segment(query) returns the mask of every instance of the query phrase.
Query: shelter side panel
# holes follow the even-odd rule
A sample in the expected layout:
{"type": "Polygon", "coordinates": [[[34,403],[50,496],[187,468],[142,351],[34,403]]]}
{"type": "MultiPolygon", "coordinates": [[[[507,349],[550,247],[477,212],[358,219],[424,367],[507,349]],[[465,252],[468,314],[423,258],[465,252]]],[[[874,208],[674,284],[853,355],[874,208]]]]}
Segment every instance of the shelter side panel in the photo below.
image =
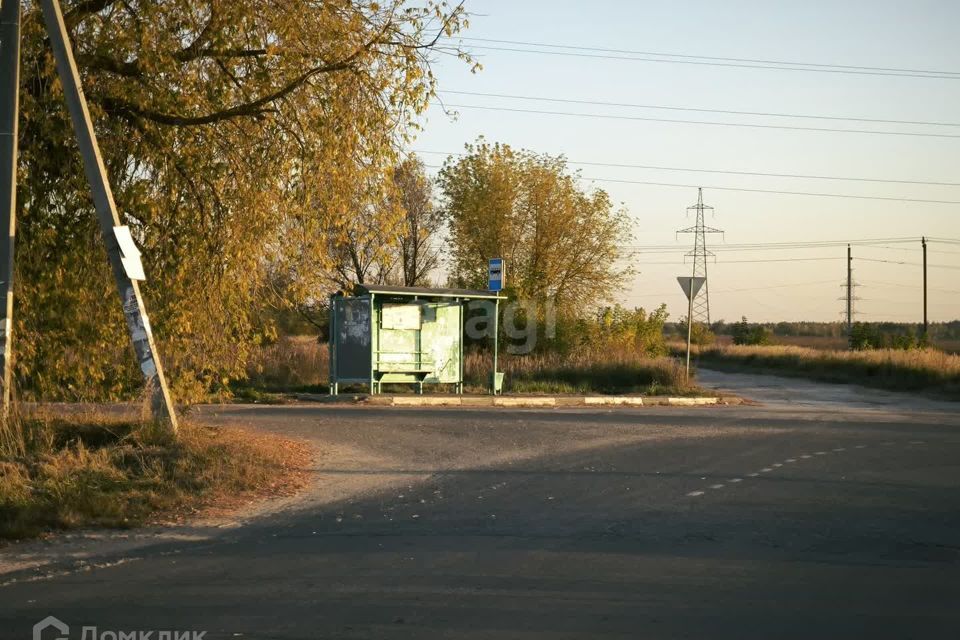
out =
{"type": "Polygon", "coordinates": [[[366,298],[339,298],[334,300],[335,325],[336,329],[336,374],[339,379],[355,379],[368,380],[371,372],[371,315],[370,300],[366,298]]]}

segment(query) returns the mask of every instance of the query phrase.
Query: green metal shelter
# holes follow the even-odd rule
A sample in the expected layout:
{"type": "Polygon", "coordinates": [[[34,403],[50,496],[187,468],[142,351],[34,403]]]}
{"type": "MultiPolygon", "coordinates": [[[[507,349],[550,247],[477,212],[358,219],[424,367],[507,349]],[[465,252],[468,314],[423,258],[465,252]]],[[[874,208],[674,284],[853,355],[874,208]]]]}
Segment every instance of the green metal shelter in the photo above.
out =
{"type": "MultiPolygon", "coordinates": [[[[404,383],[416,385],[417,393],[423,393],[423,384],[454,384],[458,393],[463,393],[464,371],[464,326],[467,302],[478,300],[493,301],[494,368],[496,372],[498,355],[497,322],[500,301],[507,299],[494,292],[478,290],[372,285],[357,285],[352,296],[339,292],[330,297],[329,359],[330,363],[330,395],[337,395],[340,383],[368,385],[372,394],[380,393],[382,383],[404,383]]],[[[499,393],[502,376],[494,375],[491,384],[492,393],[499,393]]]]}

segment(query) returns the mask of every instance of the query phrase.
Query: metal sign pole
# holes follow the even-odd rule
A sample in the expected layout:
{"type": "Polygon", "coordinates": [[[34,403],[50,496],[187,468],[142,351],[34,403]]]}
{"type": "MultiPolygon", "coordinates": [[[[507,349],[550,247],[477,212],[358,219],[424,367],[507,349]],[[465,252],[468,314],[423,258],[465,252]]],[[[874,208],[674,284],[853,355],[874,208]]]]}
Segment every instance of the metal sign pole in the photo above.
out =
{"type": "Polygon", "coordinates": [[[4,236],[0,241],[0,323],[0,406],[3,419],[8,415],[11,401],[12,367],[13,294],[16,217],[16,196],[18,141],[20,42],[20,0],[2,0],[0,7],[0,231],[4,236]]]}
{"type": "Polygon", "coordinates": [[[141,371],[151,398],[151,410],[154,418],[166,421],[175,433],[177,427],[177,418],[162,369],[141,293],[136,281],[131,279],[124,266],[122,252],[114,229],[122,225],[116,207],[85,99],[59,2],[55,0],[40,0],[47,31],[56,62],[59,76],[79,147],[105,244],[122,303],[123,310],[141,371]]]}
{"type": "Polygon", "coordinates": [[[687,342],[686,365],[686,378],[688,382],[690,378],[691,345],[692,343],[692,324],[693,302],[694,295],[690,295],[688,298],[688,331],[687,342]]]}
{"type": "Polygon", "coordinates": [[[686,377],[689,382],[690,376],[690,362],[691,356],[693,313],[693,302],[699,291],[706,283],[706,277],[688,277],[682,276],[677,278],[678,282],[688,299],[688,331],[687,342],[686,365],[686,377]]]}

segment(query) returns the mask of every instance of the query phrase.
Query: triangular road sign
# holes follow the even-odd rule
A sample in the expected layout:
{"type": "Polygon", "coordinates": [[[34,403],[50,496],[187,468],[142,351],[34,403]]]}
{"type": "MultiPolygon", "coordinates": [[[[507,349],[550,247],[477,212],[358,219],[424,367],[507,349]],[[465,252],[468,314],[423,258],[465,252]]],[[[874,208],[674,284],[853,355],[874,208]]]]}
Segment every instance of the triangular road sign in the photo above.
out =
{"type": "Polygon", "coordinates": [[[677,279],[686,296],[690,300],[695,297],[706,281],[706,277],[678,277],[677,279]]]}

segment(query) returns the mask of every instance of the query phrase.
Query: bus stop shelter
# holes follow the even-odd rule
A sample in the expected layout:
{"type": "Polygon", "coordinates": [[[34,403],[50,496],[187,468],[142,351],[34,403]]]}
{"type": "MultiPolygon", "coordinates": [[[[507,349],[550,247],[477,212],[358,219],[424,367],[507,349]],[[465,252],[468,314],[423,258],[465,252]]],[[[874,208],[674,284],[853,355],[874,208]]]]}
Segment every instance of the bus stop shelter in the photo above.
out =
{"type": "MultiPolygon", "coordinates": [[[[418,393],[422,393],[424,384],[455,384],[457,393],[463,393],[464,373],[464,327],[468,303],[475,301],[493,302],[493,372],[497,370],[498,347],[497,330],[499,302],[506,299],[495,292],[478,290],[372,285],[357,285],[353,295],[335,294],[330,297],[329,359],[330,363],[330,395],[337,395],[340,384],[367,384],[371,394],[379,393],[383,383],[414,384],[418,393]]],[[[499,393],[503,377],[493,374],[491,382],[491,393],[499,393]]]]}

